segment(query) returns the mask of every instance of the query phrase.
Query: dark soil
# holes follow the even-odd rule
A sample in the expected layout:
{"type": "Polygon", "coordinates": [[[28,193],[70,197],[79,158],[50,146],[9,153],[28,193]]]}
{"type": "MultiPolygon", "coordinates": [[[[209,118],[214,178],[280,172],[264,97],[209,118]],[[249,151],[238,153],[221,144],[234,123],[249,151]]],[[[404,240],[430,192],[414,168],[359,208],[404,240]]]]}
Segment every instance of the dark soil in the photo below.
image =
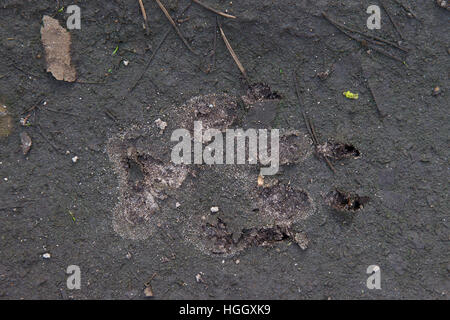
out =
{"type": "MultiPolygon", "coordinates": [[[[406,53],[387,44],[377,46],[403,62],[371,49],[371,43],[352,40],[322,17],[323,10],[334,20],[361,31],[396,42],[400,36],[383,11],[380,31],[366,28],[366,7],[379,1],[230,1],[202,0],[214,7],[238,17],[220,20],[225,33],[249,76],[250,90],[216,29],[216,15],[200,6],[185,0],[162,0],[172,17],[184,20],[179,27],[198,56],[187,49],[154,1],[145,1],[151,34],[146,35],[138,1],[43,1],[0,0],[0,299],[144,299],[145,284],[156,273],[151,283],[155,299],[381,299],[448,299],[450,266],[449,241],[448,161],[449,151],[449,11],[432,1],[407,2],[417,17],[411,17],[393,1],[385,1],[404,38],[400,46],[411,49],[406,53]],[[298,137],[309,137],[294,90],[293,71],[298,74],[304,112],[313,121],[320,142],[339,141],[344,147],[336,150],[352,155],[332,158],[335,175],[305,141],[285,150],[304,152],[300,158],[288,153],[279,174],[264,181],[290,199],[274,203],[278,209],[287,207],[288,222],[276,219],[258,206],[257,166],[188,167],[186,176],[166,169],[170,148],[164,142],[183,120],[181,109],[192,107],[193,96],[206,103],[213,99],[230,99],[229,112],[223,126],[278,128],[297,131],[298,137]],[[67,15],[64,8],[74,3],[81,7],[81,30],[72,30],[72,61],[77,71],[78,82],[70,83],[56,80],[46,69],[40,30],[43,15],[53,16],[65,27],[67,15]],[[326,201],[331,189],[372,199],[360,209],[340,213],[326,201]],[[81,267],[81,290],[67,290],[65,271],[70,264],[81,267]],[[366,289],[367,266],[376,264],[381,268],[381,290],[366,289]],[[232,254],[212,253],[209,238],[220,242],[232,254]],[[25,156],[20,143],[23,131],[32,139],[31,148],[25,156]],[[296,244],[293,234],[306,234],[309,243],[305,251],[296,244]],[[310,207],[300,220],[294,217],[295,207],[310,207]],[[162,134],[155,123],[158,118],[168,123],[162,134]],[[360,94],[358,100],[348,99],[342,93],[348,91],[360,94]],[[203,274],[209,285],[196,281],[196,274],[203,274]],[[126,210],[139,201],[136,215],[126,210]],[[152,180],[153,175],[164,175],[167,180],[152,180]],[[213,216],[209,208],[218,206],[220,211],[213,216]],[[145,191],[156,190],[152,200],[145,191]],[[312,149],[298,150],[302,144],[312,149]],[[26,117],[26,127],[19,124],[26,117]]],[[[185,121],[200,117],[208,119],[216,114],[204,106],[185,121]]]]}

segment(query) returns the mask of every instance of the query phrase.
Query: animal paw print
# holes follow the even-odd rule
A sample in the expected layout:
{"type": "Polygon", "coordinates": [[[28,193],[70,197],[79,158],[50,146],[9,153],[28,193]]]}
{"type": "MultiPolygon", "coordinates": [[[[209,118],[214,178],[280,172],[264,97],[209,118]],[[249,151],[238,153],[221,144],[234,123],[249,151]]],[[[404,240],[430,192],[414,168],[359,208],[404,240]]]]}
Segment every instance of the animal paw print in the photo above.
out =
{"type": "MultiPolygon", "coordinates": [[[[283,181],[281,175],[263,177],[259,175],[259,166],[254,164],[176,164],[171,161],[171,153],[174,143],[171,139],[171,133],[174,129],[183,128],[193,134],[195,121],[202,121],[203,129],[215,129],[221,132],[234,128],[247,127],[249,123],[263,123],[272,116],[278,105],[280,97],[277,93],[273,93],[267,85],[259,84],[249,89],[246,96],[239,98],[226,94],[212,94],[194,97],[182,105],[169,109],[166,119],[171,119],[163,131],[156,125],[136,126],[108,140],[108,154],[118,178],[119,186],[119,200],[114,210],[113,223],[114,230],[124,238],[144,240],[150,237],[158,225],[169,224],[178,231],[184,240],[208,255],[227,257],[253,246],[265,246],[290,239],[305,249],[308,241],[304,234],[296,231],[294,227],[315,213],[316,206],[309,193],[295,185],[283,181]]],[[[297,130],[280,130],[279,143],[279,164],[284,167],[299,165],[315,151],[312,140],[297,130]]],[[[333,144],[317,151],[340,154],[343,148],[333,144]]]]}

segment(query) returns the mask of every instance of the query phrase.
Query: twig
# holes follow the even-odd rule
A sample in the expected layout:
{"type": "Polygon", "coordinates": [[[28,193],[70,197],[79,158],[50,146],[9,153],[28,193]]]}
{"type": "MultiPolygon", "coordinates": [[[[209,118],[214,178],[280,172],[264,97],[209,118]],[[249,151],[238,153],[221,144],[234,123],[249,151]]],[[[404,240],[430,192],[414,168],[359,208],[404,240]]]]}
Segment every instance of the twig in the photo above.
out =
{"type": "Polygon", "coordinates": [[[176,31],[179,36],[188,49],[195,55],[199,55],[198,54],[195,50],[194,51],[187,41],[179,29],[166,9],[160,1],[161,0],[155,0],[160,8],[163,12],[176,31]]]}
{"type": "Polygon", "coordinates": [[[387,8],[387,7],[384,2],[384,0],[380,0],[380,3],[382,7],[388,16],[389,19],[393,25],[399,35],[400,35],[401,39],[405,39],[404,38],[402,34],[398,25],[391,15],[387,8]]]}
{"type": "Polygon", "coordinates": [[[183,9],[179,15],[179,17],[183,16],[186,12],[192,5],[192,2],[188,2],[190,3],[183,9]]]}
{"type": "Polygon", "coordinates": [[[215,13],[224,17],[229,18],[235,19],[236,17],[232,15],[221,12],[205,4],[204,4],[197,0],[192,0],[192,1],[205,8],[215,13]]]}
{"type": "Polygon", "coordinates": [[[417,19],[417,17],[413,11],[409,8],[407,7],[402,3],[398,0],[394,0],[397,4],[403,8],[406,12],[410,13],[413,17],[417,19]]]}
{"type": "Polygon", "coordinates": [[[20,71],[26,75],[28,76],[32,76],[36,78],[42,78],[42,76],[34,74],[30,72],[28,72],[24,70],[17,66],[15,62],[12,65],[14,68],[20,71]]]}
{"type": "Polygon", "coordinates": [[[101,82],[95,81],[91,81],[81,80],[77,79],[75,82],[75,83],[84,84],[104,84],[107,82],[103,81],[101,82]]]}
{"type": "Polygon", "coordinates": [[[377,111],[381,117],[385,117],[385,114],[380,110],[374,93],[370,84],[370,82],[368,78],[367,80],[367,87],[368,87],[371,94],[375,103],[377,111]]]}
{"type": "Polygon", "coordinates": [[[215,58],[216,53],[217,35],[217,30],[218,26],[217,21],[217,15],[216,17],[216,24],[214,25],[214,29],[213,46],[211,51],[208,55],[208,58],[210,58],[210,61],[207,70],[205,71],[204,72],[208,74],[214,70],[216,62],[216,56],[215,58]]]}
{"type": "Polygon", "coordinates": [[[395,56],[388,52],[382,49],[376,47],[370,46],[367,47],[370,48],[370,49],[378,52],[384,55],[402,63],[404,63],[404,60],[396,56],[395,56]]]}
{"type": "MultiPolygon", "coordinates": [[[[303,105],[298,85],[298,80],[295,71],[293,73],[293,77],[295,89],[295,91],[299,104],[300,110],[302,114],[304,121],[312,140],[314,145],[316,148],[320,144],[316,134],[315,128],[313,123],[306,115],[303,109],[303,105]]],[[[333,173],[337,173],[334,167],[326,155],[324,155],[324,158],[326,162],[329,167],[333,172],[333,173]]]]}
{"type": "Polygon", "coordinates": [[[233,58],[233,59],[247,82],[249,82],[249,80],[245,70],[243,66],[239,60],[233,49],[230,44],[224,33],[220,23],[219,24],[219,29],[221,33],[221,35],[228,50],[233,58]]]}
{"type": "Polygon", "coordinates": [[[41,128],[40,124],[37,124],[37,126],[39,133],[44,139],[55,151],[60,152],[60,149],[53,144],[43,133],[41,128]]]}
{"type": "MultiPolygon", "coordinates": [[[[319,142],[316,133],[314,125],[311,119],[309,119],[310,125],[314,138],[316,142],[316,148],[318,144],[319,146],[319,142]]],[[[334,167],[331,162],[326,155],[323,155],[324,158],[326,162],[329,167],[333,172],[335,175],[336,173],[336,171],[334,167]]]]}
{"type": "Polygon", "coordinates": [[[147,35],[149,35],[150,31],[149,27],[148,22],[146,11],[143,3],[142,0],[138,0],[139,2],[140,7],[142,15],[144,19],[145,26],[147,35]]]}
{"type": "Polygon", "coordinates": [[[312,131],[307,117],[303,109],[303,105],[299,89],[298,84],[298,80],[295,71],[293,73],[293,80],[295,88],[295,92],[299,103],[299,107],[306,126],[309,133],[310,134],[314,144],[318,144],[312,131]]]}
{"type": "Polygon", "coordinates": [[[104,111],[107,116],[112,120],[115,122],[119,121],[118,120],[117,116],[112,113],[112,111],[110,111],[107,107],[104,111]]]}
{"type": "MultiPolygon", "coordinates": [[[[147,71],[152,61],[166,39],[171,30],[169,26],[166,32],[163,36],[146,63],[139,76],[134,82],[128,89],[126,93],[122,96],[122,98],[117,100],[116,104],[125,100],[128,94],[129,94],[137,87],[144,75],[147,71]]],[[[118,118],[110,109],[106,108],[105,110],[105,114],[111,119],[115,122],[117,122],[118,118]]],[[[190,6],[189,4],[182,12],[182,15],[190,6]]]]}
{"type": "Polygon", "coordinates": [[[143,285],[148,286],[150,285],[152,280],[156,277],[157,273],[156,272],[154,273],[153,274],[149,280],[143,285]]]}
{"type": "Polygon", "coordinates": [[[48,107],[46,107],[43,109],[40,110],[46,110],[56,113],[64,114],[76,117],[87,118],[87,117],[77,114],[69,112],[56,110],[48,107]]]}
{"type": "Polygon", "coordinates": [[[339,29],[344,29],[351,32],[357,33],[370,39],[379,41],[390,45],[396,48],[405,52],[406,52],[410,51],[406,48],[402,47],[397,44],[385,39],[375,36],[370,35],[355,29],[353,29],[333,20],[324,12],[321,12],[325,19],[326,19],[332,24],[335,26],[341,28],[339,29]]]}
{"type": "Polygon", "coordinates": [[[24,206],[12,206],[10,207],[0,207],[0,210],[6,210],[11,209],[24,208],[24,206]]]}
{"type": "Polygon", "coordinates": [[[360,43],[361,46],[369,48],[393,59],[403,63],[402,59],[395,56],[386,51],[379,48],[373,46],[369,46],[367,41],[366,40],[362,40],[358,38],[346,31],[348,29],[344,28],[341,24],[336,23],[332,20],[324,13],[323,12],[324,17],[339,30],[346,35],[356,41],[360,43]]]}
{"type": "Polygon", "coordinates": [[[128,89],[128,92],[132,92],[140,81],[147,70],[156,54],[160,48],[167,37],[170,31],[170,29],[168,29],[155,49],[150,57],[140,75],[133,85],[128,89]]]}
{"type": "Polygon", "coordinates": [[[216,52],[217,40],[217,36],[218,20],[216,16],[216,23],[214,29],[214,35],[213,48],[212,56],[213,58],[212,67],[214,70],[216,63],[216,52]]]}

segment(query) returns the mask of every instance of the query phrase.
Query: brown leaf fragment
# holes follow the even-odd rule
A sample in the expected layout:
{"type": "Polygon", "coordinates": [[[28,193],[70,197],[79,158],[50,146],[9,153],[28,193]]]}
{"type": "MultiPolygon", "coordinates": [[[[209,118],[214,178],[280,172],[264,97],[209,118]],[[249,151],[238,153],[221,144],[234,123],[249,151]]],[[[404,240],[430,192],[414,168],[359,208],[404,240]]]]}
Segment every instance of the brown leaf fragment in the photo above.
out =
{"type": "Polygon", "coordinates": [[[22,150],[24,155],[26,155],[29,151],[32,145],[32,141],[30,137],[26,132],[22,132],[21,134],[20,132],[21,144],[22,150]]]}
{"type": "Polygon", "coordinates": [[[43,18],[43,27],[41,27],[41,38],[45,51],[47,66],[47,71],[52,73],[53,76],[58,80],[73,82],[76,80],[76,71],[74,67],[71,63],[70,47],[71,43],[71,34],[61,26],[57,20],[45,15],[43,18]]]}
{"type": "Polygon", "coordinates": [[[145,297],[149,298],[154,297],[154,294],[151,286],[149,285],[145,287],[144,292],[145,297]]]}
{"type": "Polygon", "coordinates": [[[12,118],[9,113],[6,105],[3,105],[0,101],[0,138],[6,137],[9,136],[13,128],[13,123],[12,118]]]}

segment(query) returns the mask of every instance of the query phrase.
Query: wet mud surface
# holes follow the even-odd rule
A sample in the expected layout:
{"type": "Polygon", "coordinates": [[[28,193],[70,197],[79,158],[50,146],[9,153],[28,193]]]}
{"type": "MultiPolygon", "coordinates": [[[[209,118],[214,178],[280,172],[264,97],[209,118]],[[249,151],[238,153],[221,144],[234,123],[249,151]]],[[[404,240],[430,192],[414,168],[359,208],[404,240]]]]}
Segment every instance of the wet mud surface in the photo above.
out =
{"type": "Polygon", "coordinates": [[[393,298],[448,299],[450,264],[448,218],[448,104],[449,35],[445,30],[450,12],[433,1],[409,3],[414,16],[392,1],[385,1],[401,35],[382,10],[381,30],[366,30],[368,1],[247,1],[243,2],[203,1],[238,18],[219,20],[249,79],[243,78],[216,29],[216,14],[186,0],[162,1],[197,54],[193,54],[179,38],[156,3],[145,1],[151,33],[146,35],[138,1],[77,2],[81,9],[81,30],[70,30],[72,63],[76,70],[77,82],[58,81],[47,71],[40,31],[44,14],[66,25],[68,2],[5,0],[0,3],[0,299],[142,299],[150,277],[155,299],[329,299],[366,299],[393,298]],[[194,121],[202,120],[204,129],[280,129],[280,171],[274,176],[259,177],[260,164],[229,165],[171,164],[172,132],[180,127],[192,132],[194,121]],[[385,44],[378,47],[400,58],[400,62],[372,48],[373,43],[356,42],[330,23],[321,12],[334,21],[395,43],[403,37],[399,45],[409,52],[385,44]],[[81,267],[81,290],[67,290],[65,270],[70,264],[81,267]],[[367,266],[375,264],[381,268],[381,290],[366,289],[367,266]],[[318,143],[314,143],[300,111],[313,121],[318,143]],[[302,106],[296,96],[292,73],[297,73],[302,106]],[[350,99],[342,93],[358,93],[358,99],[350,99]],[[335,167],[335,174],[327,164],[325,158],[335,167]]]}

